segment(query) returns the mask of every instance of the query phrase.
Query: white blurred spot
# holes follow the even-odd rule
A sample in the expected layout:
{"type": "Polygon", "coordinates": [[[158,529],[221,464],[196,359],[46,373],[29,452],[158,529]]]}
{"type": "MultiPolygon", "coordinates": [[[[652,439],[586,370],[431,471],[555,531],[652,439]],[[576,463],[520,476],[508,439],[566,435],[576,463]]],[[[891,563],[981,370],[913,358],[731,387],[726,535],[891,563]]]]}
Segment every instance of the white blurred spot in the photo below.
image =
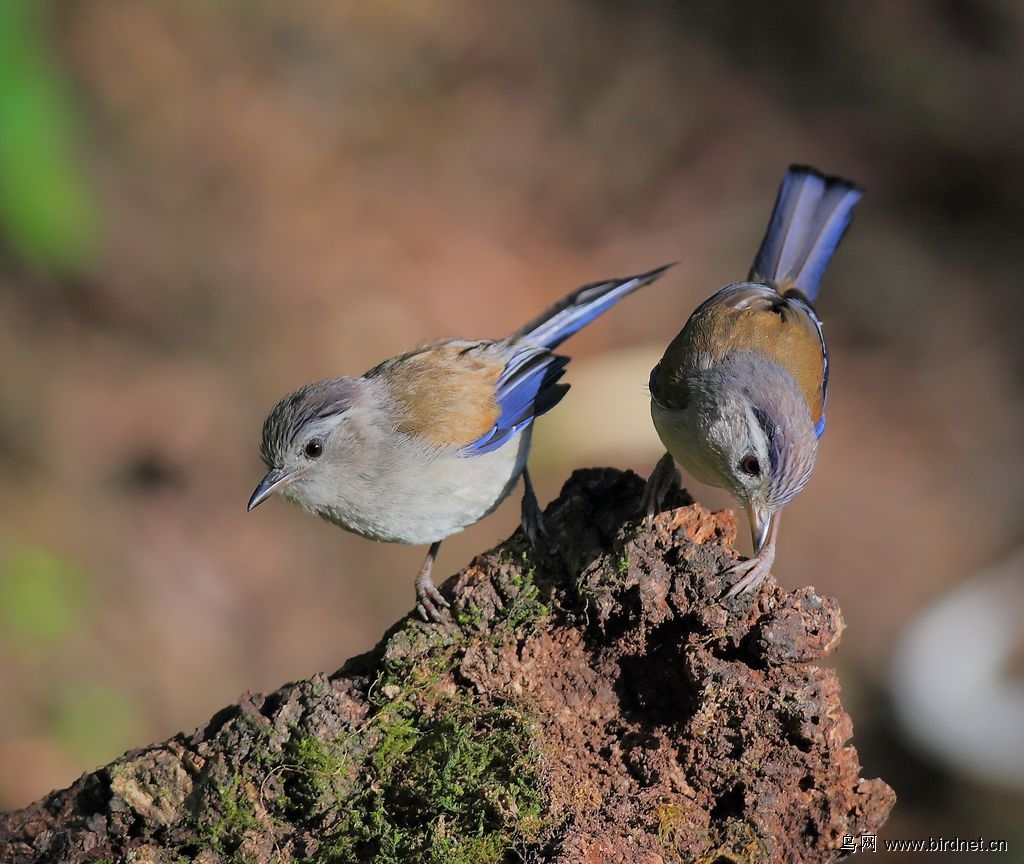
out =
{"type": "Polygon", "coordinates": [[[1024,546],[1003,563],[958,586],[912,622],[894,658],[889,684],[899,717],[912,740],[924,750],[956,772],[983,781],[1024,788],[1024,683],[1011,677],[1012,658],[1019,655],[1024,615],[1024,546]]]}

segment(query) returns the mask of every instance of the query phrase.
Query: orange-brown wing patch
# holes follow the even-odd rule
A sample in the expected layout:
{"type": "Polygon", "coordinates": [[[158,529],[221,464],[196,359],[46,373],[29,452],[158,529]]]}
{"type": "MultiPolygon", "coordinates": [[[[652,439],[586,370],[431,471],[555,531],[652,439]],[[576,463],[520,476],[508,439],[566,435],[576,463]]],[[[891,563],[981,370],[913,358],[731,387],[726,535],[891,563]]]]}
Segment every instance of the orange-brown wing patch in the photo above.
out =
{"type": "Polygon", "coordinates": [[[384,364],[372,373],[385,379],[391,393],[402,404],[398,424],[398,431],[423,438],[437,446],[466,446],[490,431],[501,412],[495,398],[497,381],[505,365],[496,361],[474,343],[454,341],[431,345],[384,364]]]}
{"type": "Polygon", "coordinates": [[[817,326],[805,309],[785,299],[768,286],[750,285],[723,295],[720,302],[709,303],[697,310],[667,350],[663,365],[664,373],[659,371],[658,385],[671,395],[673,373],[680,377],[694,357],[706,353],[718,361],[732,350],[746,350],[768,357],[791,374],[807,401],[813,421],[822,415],[824,399],[822,387],[825,361],[817,326]]]}

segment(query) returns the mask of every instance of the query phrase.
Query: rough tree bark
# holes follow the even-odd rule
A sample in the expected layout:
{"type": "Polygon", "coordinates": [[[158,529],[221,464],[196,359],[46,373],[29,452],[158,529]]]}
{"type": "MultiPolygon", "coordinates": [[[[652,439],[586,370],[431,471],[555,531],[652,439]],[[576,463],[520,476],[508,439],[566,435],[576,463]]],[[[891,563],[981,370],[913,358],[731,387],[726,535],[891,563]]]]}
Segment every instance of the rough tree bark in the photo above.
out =
{"type": "Polygon", "coordinates": [[[713,514],[682,496],[649,527],[637,520],[642,480],[611,469],[578,471],[546,512],[549,551],[535,556],[518,534],[480,557],[447,584],[455,624],[445,629],[406,618],[391,629],[373,651],[348,661],[339,672],[291,684],[267,696],[245,695],[196,732],[132,752],[23,810],[0,817],[0,861],[14,863],[51,861],[223,862],[227,861],[530,862],[831,861],[845,834],[876,833],[895,801],[884,781],[862,779],[835,671],[811,665],[836,647],[843,625],[838,606],[809,588],[783,592],[771,579],[758,593],[724,601],[722,568],[732,560],[735,525],[731,512],[713,514]]]}

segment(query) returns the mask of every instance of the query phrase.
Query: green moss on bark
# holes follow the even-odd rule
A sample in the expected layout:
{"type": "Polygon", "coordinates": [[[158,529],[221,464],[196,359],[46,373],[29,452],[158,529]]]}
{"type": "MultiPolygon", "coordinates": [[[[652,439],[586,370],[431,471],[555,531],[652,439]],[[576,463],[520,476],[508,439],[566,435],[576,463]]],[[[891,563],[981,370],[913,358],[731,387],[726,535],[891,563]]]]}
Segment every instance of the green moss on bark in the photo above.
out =
{"type": "Polygon", "coordinates": [[[637,530],[641,478],[608,470],[577,473],[549,509],[549,551],[526,554],[520,535],[476,560],[446,590],[452,601],[452,624],[444,628],[405,618],[371,652],[351,660],[334,675],[318,674],[264,696],[247,694],[197,731],[129,754],[25,810],[0,817],[0,858],[13,864],[87,863],[98,858],[165,864],[289,864],[294,861],[445,864],[627,860],[643,864],[672,861],[826,861],[844,834],[873,833],[892,807],[892,793],[881,781],[863,780],[834,671],[810,665],[836,646],[843,624],[836,604],[806,588],[787,594],[769,583],[754,601],[720,602],[723,564],[733,557],[717,541],[731,539],[734,520],[684,505],[637,530]]]}

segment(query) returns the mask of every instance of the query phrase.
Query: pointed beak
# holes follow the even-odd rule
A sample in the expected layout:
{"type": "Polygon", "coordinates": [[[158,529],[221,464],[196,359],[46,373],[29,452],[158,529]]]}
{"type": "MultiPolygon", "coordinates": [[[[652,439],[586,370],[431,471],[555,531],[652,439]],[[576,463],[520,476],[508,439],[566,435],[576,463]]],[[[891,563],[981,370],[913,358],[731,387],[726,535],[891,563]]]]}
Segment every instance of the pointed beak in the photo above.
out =
{"type": "Polygon", "coordinates": [[[263,478],[252,493],[247,506],[247,511],[250,511],[260,504],[279,488],[294,478],[295,473],[286,471],[282,469],[272,469],[263,478]]]}
{"type": "Polygon", "coordinates": [[[746,505],[746,510],[751,530],[752,540],[755,554],[759,553],[766,544],[770,532],[772,521],[772,514],[764,506],[751,502],[746,505]]]}

